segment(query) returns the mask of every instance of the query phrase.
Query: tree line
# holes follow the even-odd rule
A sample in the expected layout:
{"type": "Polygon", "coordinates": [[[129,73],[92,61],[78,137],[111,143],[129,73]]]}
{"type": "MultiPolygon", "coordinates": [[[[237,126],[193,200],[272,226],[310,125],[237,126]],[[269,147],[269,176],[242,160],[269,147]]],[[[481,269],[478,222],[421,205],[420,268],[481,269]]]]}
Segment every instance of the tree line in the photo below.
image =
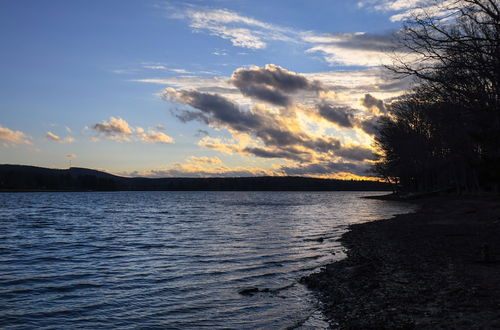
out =
{"type": "Polygon", "coordinates": [[[425,192],[446,190],[468,193],[483,191],[498,192],[500,180],[500,0],[472,0],[436,1],[432,11],[423,10],[406,22],[403,28],[397,35],[397,55],[389,69],[398,74],[414,78],[414,87],[389,105],[389,115],[381,118],[375,142],[380,158],[374,169],[378,175],[395,184],[400,191],[425,192]]]}

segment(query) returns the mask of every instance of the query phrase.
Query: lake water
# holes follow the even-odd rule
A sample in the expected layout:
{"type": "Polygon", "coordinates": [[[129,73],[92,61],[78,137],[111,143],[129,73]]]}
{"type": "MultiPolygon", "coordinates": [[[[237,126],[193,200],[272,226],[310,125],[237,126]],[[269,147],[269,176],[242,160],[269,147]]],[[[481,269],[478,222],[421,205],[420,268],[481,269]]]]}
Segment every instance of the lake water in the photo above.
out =
{"type": "Polygon", "coordinates": [[[413,206],[401,203],[358,198],[382,193],[378,192],[84,192],[78,193],[0,193],[0,329],[82,328],[93,329],[123,328],[194,329],[294,329],[323,328],[327,327],[310,292],[297,280],[328,263],[344,257],[343,248],[337,240],[349,224],[383,218],[411,211],[413,206]],[[240,294],[241,290],[258,288],[259,292],[240,294]]]}

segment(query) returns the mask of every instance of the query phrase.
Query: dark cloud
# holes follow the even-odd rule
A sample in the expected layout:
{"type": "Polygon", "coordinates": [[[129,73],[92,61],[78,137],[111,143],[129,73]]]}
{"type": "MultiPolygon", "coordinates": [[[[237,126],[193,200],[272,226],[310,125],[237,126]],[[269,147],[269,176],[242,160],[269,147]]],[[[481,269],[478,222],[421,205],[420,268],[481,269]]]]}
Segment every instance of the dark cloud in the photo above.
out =
{"type": "Polygon", "coordinates": [[[365,94],[365,95],[361,100],[362,105],[368,109],[372,109],[373,107],[377,108],[380,113],[385,114],[387,111],[384,103],[382,99],[378,99],[369,94],[365,94]]]}
{"type": "Polygon", "coordinates": [[[378,51],[382,51],[389,50],[394,48],[394,37],[393,32],[390,32],[386,34],[379,34],[359,33],[347,34],[333,35],[333,40],[337,40],[334,43],[338,46],[343,48],[361,50],[378,51]]]}
{"type": "Polygon", "coordinates": [[[358,123],[358,127],[360,128],[366,133],[370,135],[376,135],[378,131],[378,122],[380,118],[381,117],[374,117],[367,119],[363,120],[358,123]]]}
{"type": "MultiPolygon", "coordinates": [[[[392,81],[384,83],[379,84],[376,86],[378,90],[388,92],[398,92],[410,89],[413,82],[413,81],[410,76],[406,77],[403,77],[393,78],[392,81]]],[[[390,80],[390,76],[385,79],[390,80]]]]}
{"type": "Polygon", "coordinates": [[[196,134],[195,135],[195,136],[200,137],[204,136],[208,136],[210,135],[208,131],[206,130],[198,129],[196,134]]]}
{"type": "MultiPolygon", "coordinates": [[[[382,116],[373,116],[367,119],[357,119],[355,116],[355,110],[348,107],[336,107],[326,103],[322,103],[317,106],[319,114],[321,117],[342,127],[351,128],[359,128],[369,135],[375,135],[378,131],[378,121],[382,116]]],[[[341,149],[346,153],[342,155],[338,152],[335,154],[354,160],[373,159],[372,156],[369,156],[371,152],[367,148],[366,151],[341,149]]],[[[375,107],[382,106],[385,112],[386,110],[385,106],[382,100],[377,99],[368,94],[362,99],[364,105],[377,106],[375,107]]]]}
{"type": "Polygon", "coordinates": [[[354,146],[350,147],[345,147],[338,150],[337,150],[335,154],[349,160],[358,161],[371,160],[375,160],[376,158],[375,154],[373,153],[371,149],[359,146],[354,146]]]}
{"type": "Polygon", "coordinates": [[[198,112],[194,111],[184,110],[176,114],[174,111],[174,114],[178,119],[184,123],[186,123],[190,121],[197,120],[206,124],[209,124],[209,119],[205,114],[198,112]]]}
{"type": "Polygon", "coordinates": [[[243,94],[250,97],[254,97],[258,99],[275,105],[282,106],[288,106],[292,104],[292,100],[291,97],[285,94],[280,91],[268,86],[264,85],[248,85],[246,86],[240,86],[240,89],[243,94]]]}
{"type": "Polygon", "coordinates": [[[194,90],[174,90],[168,89],[164,95],[167,98],[172,98],[177,101],[188,105],[201,111],[201,113],[198,112],[183,110],[177,117],[184,121],[197,120],[203,120],[206,124],[216,122],[225,124],[238,131],[247,132],[253,128],[261,126],[261,119],[250,112],[245,111],[241,111],[237,105],[224,97],[217,94],[202,93],[194,90]]]}
{"type": "Polygon", "coordinates": [[[259,147],[246,147],[243,151],[254,155],[258,157],[267,158],[283,158],[298,161],[305,161],[310,160],[310,153],[309,153],[291,148],[283,149],[274,149],[259,147]]]}
{"type": "Polygon", "coordinates": [[[341,146],[340,140],[336,138],[330,137],[326,137],[328,138],[318,138],[312,139],[308,141],[304,141],[303,144],[304,145],[309,148],[318,152],[322,153],[326,153],[334,151],[339,149],[341,146]]]}
{"type": "Polygon", "coordinates": [[[239,132],[247,133],[256,136],[262,140],[266,146],[274,146],[283,148],[289,146],[299,145],[315,151],[324,153],[336,150],[340,147],[340,143],[338,139],[330,137],[326,138],[313,138],[302,132],[293,132],[274,114],[262,112],[243,111],[235,104],[229,100],[219,95],[202,93],[191,90],[177,90],[167,89],[164,97],[175,100],[188,105],[199,110],[200,112],[185,110],[181,110],[177,117],[184,121],[195,120],[201,120],[210,124],[223,125],[239,132]]]}
{"type": "Polygon", "coordinates": [[[311,82],[305,76],[288,71],[276,65],[269,64],[264,67],[242,68],[235,71],[232,76],[231,81],[241,92],[243,95],[255,98],[275,105],[284,106],[290,105],[292,101],[289,94],[304,90],[317,91],[322,89],[319,82],[315,81],[311,82]]]}
{"type": "Polygon", "coordinates": [[[323,163],[315,163],[297,166],[298,167],[287,167],[285,166],[280,168],[285,174],[290,175],[325,175],[342,172],[347,172],[361,176],[369,174],[369,166],[363,164],[361,165],[352,163],[340,162],[325,162],[323,163]]]}
{"type": "Polygon", "coordinates": [[[354,110],[350,108],[346,107],[335,107],[326,103],[322,103],[317,106],[320,116],[331,122],[332,122],[342,127],[352,128],[354,124],[354,110]]]}
{"type": "MultiPolygon", "coordinates": [[[[295,161],[299,165],[280,168],[287,175],[325,175],[341,172],[347,172],[359,175],[367,175],[368,165],[362,163],[375,158],[370,148],[359,146],[343,147],[338,138],[329,136],[317,136],[306,131],[302,126],[296,107],[286,107],[292,104],[294,93],[301,93],[301,98],[323,90],[319,83],[274,65],[268,65],[262,68],[238,69],[232,75],[231,82],[245,95],[283,107],[271,110],[264,106],[241,107],[236,103],[222,95],[203,92],[199,90],[166,89],[163,98],[190,106],[185,110],[181,107],[172,111],[183,122],[198,120],[216,128],[228,129],[232,135],[236,137],[236,132],[247,134],[255,138],[256,141],[237,143],[233,152],[265,158],[279,158],[295,161]],[[347,162],[327,162],[338,157],[343,158],[347,162]]],[[[369,134],[375,134],[377,115],[386,110],[383,102],[368,94],[362,100],[364,105],[371,108],[373,114],[371,118],[365,119],[356,118],[356,114],[362,111],[351,108],[335,106],[323,101],[316,106],[316,114],[341,127],[362,129],[369,134]]]]}

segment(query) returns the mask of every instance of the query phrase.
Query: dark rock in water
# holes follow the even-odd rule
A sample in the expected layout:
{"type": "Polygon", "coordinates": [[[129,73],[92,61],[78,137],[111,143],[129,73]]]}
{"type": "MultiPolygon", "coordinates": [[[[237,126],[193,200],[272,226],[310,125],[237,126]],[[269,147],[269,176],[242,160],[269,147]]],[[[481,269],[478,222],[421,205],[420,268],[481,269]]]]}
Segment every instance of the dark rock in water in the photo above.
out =
{"type": "Polygon", "coordinates": [[[274,288],[265,288],[261,289],[257,288],[249,288],[243,289],[238,292],[240,293],[238,294],[251,296],[257,293],[269,293],[274,294],[292,287],[295,286],[295,282],[290,284],[282,287],[274,288]]]}
{"type": "Polygon", "coordinates": [[[239,294],[244,295],[254,295],[254,294],[259,292],[260,290],[257,288],[246,288],[248,289],[243,289],[239,291],[239,294]]]}

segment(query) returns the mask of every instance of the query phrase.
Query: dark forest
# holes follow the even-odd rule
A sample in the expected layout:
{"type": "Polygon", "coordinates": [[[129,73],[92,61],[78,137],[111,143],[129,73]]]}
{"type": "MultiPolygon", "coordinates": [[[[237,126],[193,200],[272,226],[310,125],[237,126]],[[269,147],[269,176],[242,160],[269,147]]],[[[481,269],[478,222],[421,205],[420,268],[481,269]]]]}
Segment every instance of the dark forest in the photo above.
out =
{"type": "Polygon", "coordinates": [[[375,168],[376,172],[390,182],[394,183],[398,190],[407,192],[454,191],[459,193],[498,192],[500,181],[500,6],[496,0],[468,0],[462,2],[463,7],[445,11],[439,16],[428,14],[410,19],[396,37],[398,46],[395,50],[408,56],[394,56],[394,64],[388,68],[401,76],[410,76],[414,78],[414,87],[403,96],[389,105],[389,114],[379,122],[379,130],[375,143],[381,157],[375,168]]]}

